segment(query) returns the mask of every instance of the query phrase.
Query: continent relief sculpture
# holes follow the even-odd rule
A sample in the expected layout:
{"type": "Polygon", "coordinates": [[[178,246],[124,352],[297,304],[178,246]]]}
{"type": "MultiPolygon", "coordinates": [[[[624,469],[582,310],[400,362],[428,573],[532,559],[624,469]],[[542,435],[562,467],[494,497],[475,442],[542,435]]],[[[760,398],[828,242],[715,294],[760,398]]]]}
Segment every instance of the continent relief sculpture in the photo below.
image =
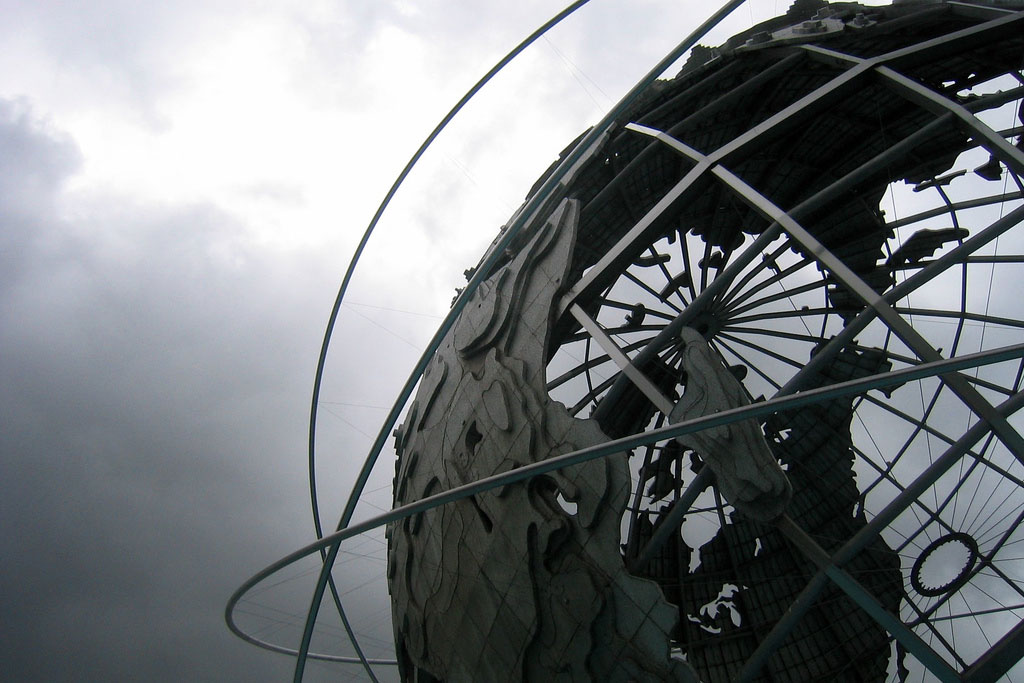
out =
{"type": "MultiPolygon", "coordinates": [[[[532,680],[698,680],[684,661],[669,658],[668,636],[677,617],[655,583],[628,574],[619,550],[620,522],[631,487],[625,458],[606,458],[444,506],[390,526],[388,575],[393,599],[399,662],[406,677],[419,669],[438,679],[475,681],[532,680]],[[573,504],[575,512],[568,512],[558,498],[573,504]]],[[[576,419],[547,395],[544,379],[546,342],[555,298],[563,286],[576,233],[578,203],[567,199],[513,259],[482,285],[430,364],[408,418],[396,435],[399,457],[396,485],[397,505],[542,459],[608,440],[594,421],[576,419]]]]}

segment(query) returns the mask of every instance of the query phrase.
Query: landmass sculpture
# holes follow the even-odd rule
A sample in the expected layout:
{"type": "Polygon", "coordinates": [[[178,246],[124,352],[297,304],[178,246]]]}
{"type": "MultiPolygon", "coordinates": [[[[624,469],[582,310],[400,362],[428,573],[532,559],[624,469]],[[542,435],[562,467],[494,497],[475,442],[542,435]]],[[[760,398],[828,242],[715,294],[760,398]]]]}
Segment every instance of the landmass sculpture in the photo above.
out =
{"type": "MultiPolygon", "coordinates": [[[[373,667],[396,664],[405,681],[872,681],[920,679],[994,681],[1024,668],[1024,571],[1014,549],[1024,542],[1024,344],[1013,270],[1024,261],[1024,3],[1017,0],[898,0],[887,6],[796,0],[785,14],[752,27],[715,48],[684,41],[689,59],[674,78],[646,78],[597,126],[572,143],[540,179],[477,265],[382,428],[334,533],[323,537],[313,488],[318,541],[252,577],[228,602],[227,622],[239,636],[268,649],[297,655],[297,679],[308,657],[373,667]],[[330,571],[342,543],[386,523],[396,660],[365,657],[330,571]],[[259,640],[238,628],[232,612],[245,592],[286,565],[318,551],[324,560],[298,650],[259,640]],[[417,381],[418,391],[395,432],[394,509],[353,525],[352,511],[417,381]],[[328,589],[356,655],[309,652],[317,614],[328,589]]],[[[332,316],[314,388],[310,443],[312,464],[316,410],[332,316]]],[[[577,2],[514,50],[509,57],[579,6],[577,2]]],[[[418,151],[397,184],[450,116],[418,151]]]]}

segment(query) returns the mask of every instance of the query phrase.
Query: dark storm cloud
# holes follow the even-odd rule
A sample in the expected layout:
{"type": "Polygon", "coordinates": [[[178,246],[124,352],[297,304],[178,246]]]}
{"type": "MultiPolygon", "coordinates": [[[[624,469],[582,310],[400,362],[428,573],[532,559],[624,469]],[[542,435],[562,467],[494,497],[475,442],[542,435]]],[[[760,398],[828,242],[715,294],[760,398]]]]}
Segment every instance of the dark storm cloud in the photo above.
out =
{"type": "Polygon", "coordinates": [[[234,638],[223,625],[221,610],[230,592],[253,571],[309,539],[295,536],[308,528],[302,463],[305,407],[325,302],[307,293],[326,289],[299,256],[271,255],[250,243],[236,222],[210,206],[152,206],[94,196],[69,202],[62,189],[80,161],[73,141],[33,117],[26,104],[0,100],[0,236],[4,261],[0,277],[0,478],[0,666],[6,680],[277,680],[287,675],[288,659],[264,653],[234,638]]]}

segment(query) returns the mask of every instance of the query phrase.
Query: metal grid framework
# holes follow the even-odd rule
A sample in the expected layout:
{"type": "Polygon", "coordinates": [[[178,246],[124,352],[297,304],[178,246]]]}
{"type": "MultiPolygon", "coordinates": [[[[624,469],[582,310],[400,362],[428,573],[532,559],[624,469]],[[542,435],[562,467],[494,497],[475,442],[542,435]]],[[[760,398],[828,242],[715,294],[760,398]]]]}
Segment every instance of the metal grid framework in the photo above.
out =
{"type": "MultiPolygon", "coordinates": [[[[392,412],[336,532],[267,568],[238,591],[228,613],[248,587],[311,552],[327,553],[298,658],[313,657],[369,664],[356,644],[357,658],[308,654],[309,636],[327,584],[352,637],[329,572],[341,542],[364,531],[505,484],[630,449],[635,488],[623,524],[624,556],[633,573],[656,580],[681,617],[673,641],[704,680],[899,680],[928,673],[939,680],[994,681],[1014,667],[1024,649],[1024,442],[1018,410],[1024,402],[1020,303],[1013,288],[1024,261],[1024,155],[1020,141],[1024,120],[1024,13],[1018,8],[944,2],[867,8],[843,2],[824,8],[800,2],[786,15],[738,36],[719,49],[696,48],[682,73],[667,82],[648,77],[608,118],[564,153],[563,163],[542,179],[484,258],[392,412]],[[477,286],[502,265],[565,197],[580,202],[580,221],[569,286],[558,303],[549,343],[548,390],[574,414],[596,420],[611,441],[421,499],[359,525],[349,525],[353,506],[389,432],[430,356],[477,286]],[[795,491],[787,511],[772,525],[747,520],[722,498],[701,458],[674,440],[685,433],[756,418],[795,491]],[[671,425],[668,418],[686,387],[679,333],[684,326],[699,331],[747,391],[749,405],[671,425]]],[[[704,26],[675,51],[680,55],[694,44],[704,26]]],[[[243,637],[280,652],[296,651],[243,637]]],[[[729,3],[707,26],[741,3],[729,3]]]]}
{"type": "MultiPolygon", "coordinates": [[[[1019,339],[1019,311],[992,306],[992,273],[1021,261],[1019,237],[1007,233],[1021,221],[1021,150],[1006,139],[1020,134],[1019,119],[1000,131],[985,124],[986,113],[1016,111],[1021,95],[1021,16],[1010,11],[953,4],[875,9],[834,6],[796,25],[821,36],[809,41],[763,26],[692,62],[632,113],[570,187],[582,206],[582,242],[595,248],[577,253],[575,284],[563,299],[548,387],[577,415],[593,417],[614,438],[664,424],[685,387],[679,329],[697,328],[744,385],[754,401],[976,352],[991,352],[1019,339]],[[936,197],[918,216],[885,218],[879,203],[899,180],[936,197]],[[989,196],[963,195],[994,183],[969,182],[962,164],[991,156],[978,175],[1006,166],[1009,187],[989,196]],[[1001,207],[996,214],[976,210],[984,204],[1001,207]]],[[[804,680],[825,675],[853,681],[905,676],[907,652],[942,680],[985,680],[1001,675],[1017,660],[1024,590],[1019,552],[1024,446],[1012,415],[1020,391],[1021,365],[1013,361],[987,373],[957,374],[772,415],[762,425],[796,492],[786,514],[773,529],[738,516],[716,492],[698,457],[673,441],[656,442],[634,456],[635,489],[628,521],[626,554],[635,571],[657,580],[681,612],[676,642],[706,680],[804,680]]],[[[998,283],[1012,287],[1013,270],[1002,270],[998,283]]]]}

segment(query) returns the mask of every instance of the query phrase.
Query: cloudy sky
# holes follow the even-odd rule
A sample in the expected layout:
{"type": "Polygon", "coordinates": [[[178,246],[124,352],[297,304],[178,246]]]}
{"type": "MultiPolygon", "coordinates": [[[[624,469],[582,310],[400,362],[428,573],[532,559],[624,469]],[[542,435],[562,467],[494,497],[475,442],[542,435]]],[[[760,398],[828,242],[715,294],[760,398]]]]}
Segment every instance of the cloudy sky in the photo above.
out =
{"type": "MultiPolygon", "coordinates": [[[[268,563],[313,539],[307,496],[305,442],[309,395],[323,328],[352,248],[389,185],[416,146],[464,91],[521,38],[560,9],[564,0],[479,3],[466,0],[312,0],[305,2],[0,0],[0,300],[0,666],[8,680],[282,680],[290,674],[291,660],[247,645],[230,634],[222,621],[223,604],[237,585],[268,563]]],[[[366,256],[341,317],[324,388],[321,481],[325,517],[332,526],[375,427],[463,277],[541,171],[664,53],[704,18],[705,3],[673,0],[597,1],[539,42],[462,114],[410,178],[366,256]]],[[[293,621],[307,608],[309,571],[299,567],[263,602],[255,598],[244,615],[258,634],[295,647],[293,621]]],[[[364,581],[381,571],[379,542],[369,538],[341,589],[353,591],[357,621],[386,635],[387,595],[364,581]]],[[[786,8],[787,1],[766,0],[739,11],[712,43],[786,8]]],[[[387,466],[371,485],[386,506],[387,466]]],[[[312,676],[349,675],[349,670],[313,666],[312,676]]],[[[319,643],[332,648],[330,623],[319,643]]]]}

